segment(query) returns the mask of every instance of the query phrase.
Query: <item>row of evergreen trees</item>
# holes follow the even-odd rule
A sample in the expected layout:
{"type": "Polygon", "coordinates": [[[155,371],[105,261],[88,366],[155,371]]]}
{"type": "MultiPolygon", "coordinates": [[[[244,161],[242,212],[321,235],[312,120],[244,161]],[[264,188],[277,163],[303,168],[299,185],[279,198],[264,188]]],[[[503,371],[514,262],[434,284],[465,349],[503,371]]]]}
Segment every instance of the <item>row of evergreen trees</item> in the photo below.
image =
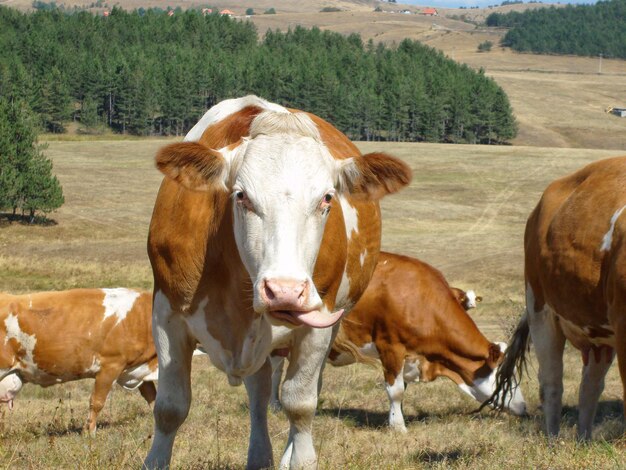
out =
{"type": "Polygon", "coordinates": [[[451,61],[439,52],[407,39],[394,48],[362,42],[358,35],[344,36],[331,32],[298,28],[285,33],[270,32],[259,42],[254,25],[214,14],[205,16],[192,10],[172,17],[150,10],[141,13],[114,9],[108,17],[97,16],[84,12],[69,14],[56,10],[25,14],[6,8],[0,8],[0,94],[25,100],[41,117],[47,131],[61,133],[67,120],[76,120],[85,130],[107,126],[119,132],[141,135],[183,135],[208,108],[223,99],[253,93],[282,104],[307,110],[329,120],[353,139],[376,140],[487,143],[505,142],[516,135],[516,126],[507,97],[500,87],[482,73],[451,61]]]}
{"type": "Polygon", "coordinates": [[[505,14],[493,13],[486,18],[487,26],[511,28],[503,38],[502,44],[520,52],[567,54],[587,56],[597,56],[601,54],[606,57],[612,57],[626,59],[626,0],[599,1],[594,5],[570,5],[560,8],[551,7],[520,12],[510,12],[505,14]]]}

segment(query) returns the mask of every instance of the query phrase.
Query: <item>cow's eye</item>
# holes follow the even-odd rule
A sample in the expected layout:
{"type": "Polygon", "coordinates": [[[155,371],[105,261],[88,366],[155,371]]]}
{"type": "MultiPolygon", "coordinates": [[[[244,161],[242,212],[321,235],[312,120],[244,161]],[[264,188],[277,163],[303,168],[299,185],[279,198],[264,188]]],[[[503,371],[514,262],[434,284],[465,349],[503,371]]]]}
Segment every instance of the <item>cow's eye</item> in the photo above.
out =
{"type": "Polygon", "coordinates": [[[331,204],[333,198],[333,194],[331,193],[326,193],[320,202],[319,207],[324,213],[326,213],[330,210],[331,204]]]}
{"type": "Polygon", "coordinates": [[[251,211],[255,208],[245,192],[240,190],[236,190],[238,191],[235,191],[234,196],[237,206],[251,211]]]}

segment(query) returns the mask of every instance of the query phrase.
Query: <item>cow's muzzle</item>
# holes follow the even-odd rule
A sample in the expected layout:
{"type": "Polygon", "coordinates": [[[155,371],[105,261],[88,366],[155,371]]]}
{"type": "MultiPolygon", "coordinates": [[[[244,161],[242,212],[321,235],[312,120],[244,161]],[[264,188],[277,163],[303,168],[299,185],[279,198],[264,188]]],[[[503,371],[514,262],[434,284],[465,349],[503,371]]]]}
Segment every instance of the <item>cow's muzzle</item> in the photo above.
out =
{"type": "Polygon", "coordinates": [[[310,306],[311,285],[309,280],[304,281],[289,279],[279,279],[274,278],[262,280],[259,294],[268,314],[278,320],[296,326],[305,325],[317,328],[325,328],[336,324],[343,314],[343,310],[332,313],[322,304],[310,306]]]}

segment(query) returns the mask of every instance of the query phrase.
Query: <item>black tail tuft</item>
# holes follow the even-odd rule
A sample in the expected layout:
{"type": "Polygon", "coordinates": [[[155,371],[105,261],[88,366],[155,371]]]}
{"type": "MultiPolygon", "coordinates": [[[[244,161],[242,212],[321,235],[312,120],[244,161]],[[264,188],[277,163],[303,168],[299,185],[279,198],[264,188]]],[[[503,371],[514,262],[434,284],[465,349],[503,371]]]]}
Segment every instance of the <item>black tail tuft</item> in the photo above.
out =
{"type": "Polygon", "coordinates": [[[496,385],[493,394],[481,404],[479,411],[488,405],[498,411],[502,411],[513,397],[513,393],[520,383],[524,373],[527,373],[526,354],[529,348],[529,326],[527,313],[520,320],[512,336],[502,362],[500,365],[496,374],[496,385]]]}

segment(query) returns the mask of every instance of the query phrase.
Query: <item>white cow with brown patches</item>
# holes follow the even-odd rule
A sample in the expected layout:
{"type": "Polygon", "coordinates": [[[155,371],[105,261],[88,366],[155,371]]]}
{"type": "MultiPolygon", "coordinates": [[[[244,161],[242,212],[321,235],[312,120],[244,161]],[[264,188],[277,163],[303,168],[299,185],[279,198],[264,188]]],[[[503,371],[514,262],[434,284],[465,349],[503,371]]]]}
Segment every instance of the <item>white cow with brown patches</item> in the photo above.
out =
{"type": "Polygon", "coordinates": [[[208,354],[212,363],[225,372],[231,384],[245,383],[250,402],[251,427],[248,468],[273,467],[272,450],[267,425],[267,411],[271,382],[270,352],[276,347],[290,347],[292,357],[282,389],[282,403],[291,424],[287,445],[279,466],[295,468],[315,466],[316,459],[311,430],[317,399],[317,381],[340,318],[358,299],[368,284],[378,256],[381,232],[378,199],[403,187],[410,181],[410,171],[404,163],[380,152],[363,156],[347,137],[317,116],[270,103],[254,96],[225,101],[210,109],[182,142],[166,146],[157,155],[157,167],[166,175],[156,201],[149,232],[148,250],[155,278],[153,329],[159,360],[159,387],[155,408],[155,438],[144,465],[149,468],[168,467],[177,430],[187,416],[191,401],[190,378],[191,357],[197,341],[208,354]]]}
{"type": "Polygon", "coordinates": [[[604,387],[604,379],[616,353],[623,387],[626,394],[626,218],[623,211],[626,206],[626,156],[595,162],[550,184],[527,221],[524,243],[525,252],[526,310],[513,336],[498,377],[498,391],[489,401],[496,404],[501,402],[501,396],[513,387],[514,366],[524,364],[529,336],[532,340],[539,365],[540,393],[547,435],[553,436],[559,434],[562,406],[563,380],[563,355],[566,339],[581,352],[583,367],[579,395],[578,437],[590,440],[597,403],[604,387]]]}
{"type": "Polygon", "coordinates": [[[87,378],[95,378],[95,383],[90,402],[89,416],[84,429],[95,434],[97,417],[114,382],[128,389],[138,389],[150,405],[156,397],[157,359],[151,332],[151,293],[125,289],[76,289],[66,291],[37,293],[20,295],[0,294],[0,402],[7,403],[12,409],[13,401],[25,382],[45,386],[87,378]]]}

